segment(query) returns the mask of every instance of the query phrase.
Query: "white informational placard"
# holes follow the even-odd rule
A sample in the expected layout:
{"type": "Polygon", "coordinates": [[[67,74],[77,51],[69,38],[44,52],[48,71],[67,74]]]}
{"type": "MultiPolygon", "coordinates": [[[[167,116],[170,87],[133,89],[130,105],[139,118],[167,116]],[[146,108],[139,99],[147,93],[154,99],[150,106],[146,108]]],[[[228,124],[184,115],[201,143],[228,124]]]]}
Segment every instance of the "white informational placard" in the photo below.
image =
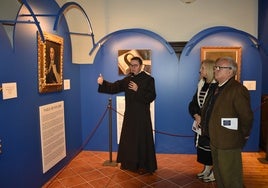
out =
{"type": "MultiPolygon", "coordinates": [[[[116,102],[117,118],[117,141],[119,144],[120,138],[122,127],[123,119],[125,108],[125,97],[123,96],[117,96],[116,98],[116,102]]],[[[155,124],[154,111],[155,113],[154,106],[154,100],[150,105],[150,110],[151,116],[152,126],[153,132],[155,129],[155,124]]],[[[154,133],[153,135],[155,135],[154,133]]]]}
{"type": "Polygon", "coordinates": [[[256,81],[252,80],[251,81],[247,80],[249,81],[243,81],[243,85],[249,90],[256,90],[256,81]]]}
{"type": "Polygon", "coordinates": [[[70,79],[64,79],[64,90],[70,90],[70,79]]]}
{"type": "Polygon", "coordinates": [[[42,150],[42,157],[43,173],[45,173],[62,159],[66,156],[66,149],[65,132],[64,109],[64,101],[59,101],[61,102],[57,102],[42,106],[39,107],[40,119],[41,146],[42,150]]]}
{"type": "Polygon", "coordinates": [[[15,82],[11,82],[13,83],[4,83],[2,84],[3,100],[7,99],[16,98],[17,98],[17,83],[15,82]]]}

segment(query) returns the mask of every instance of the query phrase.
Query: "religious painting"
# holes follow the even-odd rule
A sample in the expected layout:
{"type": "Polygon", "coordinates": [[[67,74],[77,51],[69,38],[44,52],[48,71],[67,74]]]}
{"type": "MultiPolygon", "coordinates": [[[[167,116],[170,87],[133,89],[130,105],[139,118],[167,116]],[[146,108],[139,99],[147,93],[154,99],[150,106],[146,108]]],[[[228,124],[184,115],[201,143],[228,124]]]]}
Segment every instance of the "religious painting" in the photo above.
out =
{"type": "Polygon", "coordinates": [[[130,64],[131,58],[136,57],[140,57],[142,60],[143,61],[142,70],[148,73],[149,74],[151,74],[151,50],[147,49],[131,49],[129,50],[119,50],[118,53],[118,74],[121,75],[128,75],[130,72],[130,64]]]}
{"type": "Polygon", "coordinates": [[[218,46],[214,47],[208,46],[210,47],[201,47],[201,61],[205,59],[210,59],[215,60],[221,57],[223,57],[227,56],[231,57],[237,62],[238,68],[236,78],[236,80],[240,81],[241,65],[241,56],[242,48],[240,47],[224,47],[218,46]]]}
{"type": "Polygon", "coordinates": [[[38,33],[38,74],[39,88],[39,92],[42,93],[53,92],[62,91],[63,87],[63,44],[64,42],[62,37],[53,34],[47,33],[43,33],[44,35],[44,42],[41,38],[40,33],[38,33]]]}

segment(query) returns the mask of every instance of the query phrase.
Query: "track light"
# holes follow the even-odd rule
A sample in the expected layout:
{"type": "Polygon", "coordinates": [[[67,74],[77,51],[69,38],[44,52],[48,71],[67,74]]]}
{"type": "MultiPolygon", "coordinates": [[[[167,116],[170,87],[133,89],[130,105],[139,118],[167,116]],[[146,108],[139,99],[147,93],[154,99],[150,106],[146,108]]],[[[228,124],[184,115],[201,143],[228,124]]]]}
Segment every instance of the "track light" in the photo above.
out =
{"type": "Polygon", "coordinates": [[[190,4],[196,1],[197,0],[182,0],[180,1],[186,4],[190,4]]]}

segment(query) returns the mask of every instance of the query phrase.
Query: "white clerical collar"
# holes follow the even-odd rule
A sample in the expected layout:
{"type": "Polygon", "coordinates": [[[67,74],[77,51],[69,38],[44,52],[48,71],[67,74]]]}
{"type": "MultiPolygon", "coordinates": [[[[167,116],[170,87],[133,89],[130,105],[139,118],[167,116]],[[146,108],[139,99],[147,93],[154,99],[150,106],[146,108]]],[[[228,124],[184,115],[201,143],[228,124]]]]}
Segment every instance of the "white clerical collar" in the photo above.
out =
{"type": "Polygon", "coordinates": [[[221,87],[222,86],[230,80],[228,78],[227,80],[220,84],[218,84],[218,87],[221,87]]]}
{"type": "Polygon", "coordinates": [[[142,70],[136,74],[133,75],[135,76],[139,75],[142,71],[142,70]]]}

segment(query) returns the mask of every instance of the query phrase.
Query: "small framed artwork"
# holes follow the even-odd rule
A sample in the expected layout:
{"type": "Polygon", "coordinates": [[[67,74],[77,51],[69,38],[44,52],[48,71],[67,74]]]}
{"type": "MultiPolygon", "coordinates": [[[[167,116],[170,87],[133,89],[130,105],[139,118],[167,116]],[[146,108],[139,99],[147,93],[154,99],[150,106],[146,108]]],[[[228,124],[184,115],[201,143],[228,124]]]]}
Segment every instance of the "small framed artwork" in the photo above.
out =
{"type": "Polygon", "coordinates": [[[119,50],[118,53],[118,74],[121,75],[128,75],[130,72],[130,67],[129,69],[131,58],[135,57],[139,57],[143,60],[142,71],[148,72],[146,73],[151,74],[151,50],[149,49],[127,49],[125,50],[119,50]]]}
{"type": "Polygon", "coordinates": [[[62,37],[52,34],[43,32],[45,41],[44,42],[41,38],[40,33],[37,33],[38,37],[38,72],[39,92],[42,93],[53,92],[62,91],[63,87],[63,46],[64,42],[62,37]]]}
{"type": "Polygon", "coordinates": [[[208,47],[201,47],[201,61],[205,59],[208,59],[217,60],[218,58],[227,56],[231,57],[237,62],[238,68],[236,76],[236,80],[240,81],[241,67],[241,58],[242,48],[240,47],[220,47],[218,46],[214,47],[210,46],[208,47]]]}

